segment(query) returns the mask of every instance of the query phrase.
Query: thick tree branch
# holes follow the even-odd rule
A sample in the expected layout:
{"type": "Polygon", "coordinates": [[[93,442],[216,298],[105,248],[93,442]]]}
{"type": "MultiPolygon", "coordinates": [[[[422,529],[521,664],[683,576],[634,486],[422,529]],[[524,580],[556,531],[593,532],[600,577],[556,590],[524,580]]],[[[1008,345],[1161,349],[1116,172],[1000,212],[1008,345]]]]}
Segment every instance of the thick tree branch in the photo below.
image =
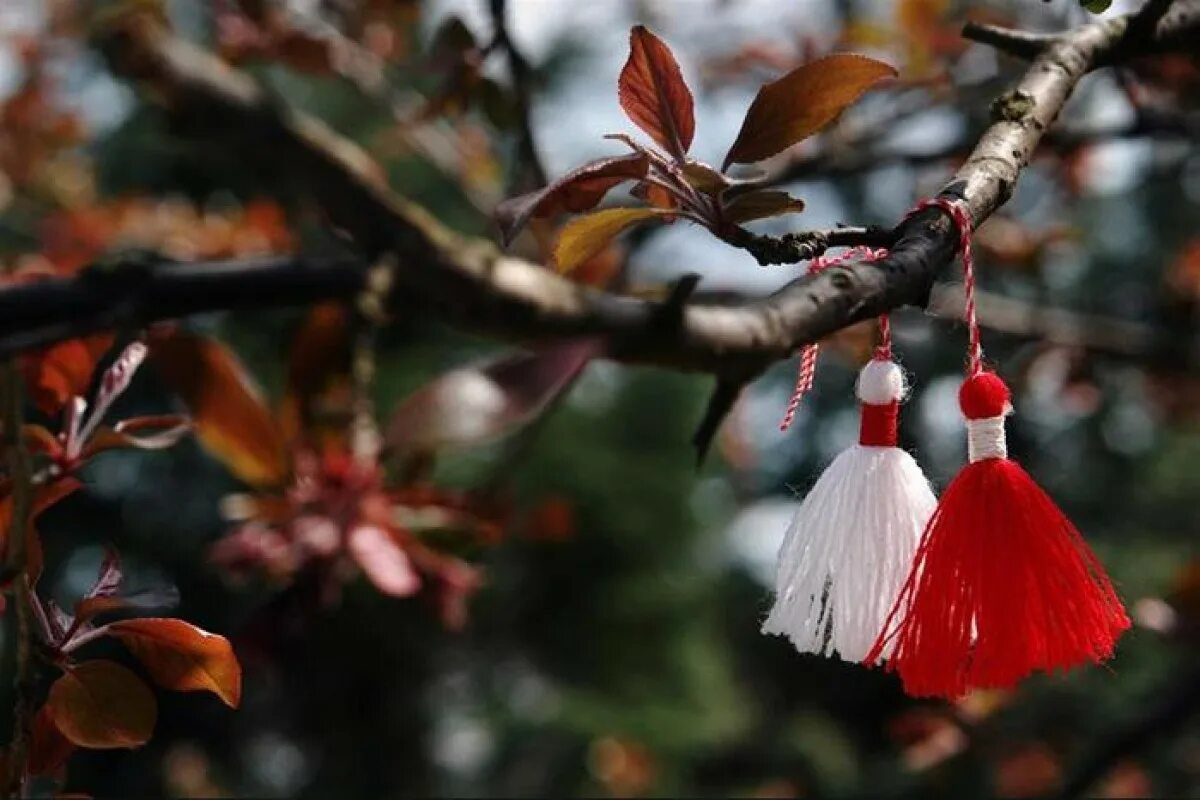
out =
{"type": "MultiPolygon", "coordinates": [[[[460,237],[385,187],[365,154],[312,118],[280,108],[250,78],[152,24],[139,22],[109,32],[102,44],[118,72],[142,82],[168,109],[184,115],[206,135],[221,135],[242,149],[245,157],[274,163],[302,178],[331,219],[350,234],[369,261],[387,253],[398,257],[397,290],[418,299],[445,320],[475,331],[515,341],[586,335],[605,335],[615,358],[711,372],[734,378],[752,376],[802,345],[853,323],[905,304],[924,305],[934,278],[953,258],[957,238],[948,218],[938,210],[926,210],[899,223],[891,256],[871,264],[853,263],[801,278],[768,298],[731,308],[691,302],[683,307],[676,330],[663,332],[655,303],[601,292],[575,285],[534,264],[503,255],[489,243],[460,237]]],[[[1200,30],[1200,0],[1179,0],[1145,32],[1128,16],[1093,22],[1063,35],[1039,54],[1015,88],[994,103],[993,122],[941,196],[964,199],[977,226],[1009,198],[1021,171],[1082,75],[1118,52],[1139,53],[1193,39],[1200,30]]]]}
{"type": "MultiPolygon", "coordinates": [[[[161,321],[220,310],[250,310],[306,304],[329,299],[351,300],[366,288],[367,266],[358,259],[277,256],[248,259],[147,265],[144,259],[114,268],[90,268],[77,277],[36,281],[0,290],[0,357],[70,338],[110,329],[134,329],[161,321]]],[[[1120,358],[1147,359],[1162,351],[1168,340],[1179,341],[1164,328],[1145,323],[1084,314],[1032,304],[987,292],[978,292],[979,320],[986,329],[1022,338],[1034,338],[1120,358]]],[[[698,300],[711,305],[730,306],[747,302],[744,296],[695,292],[698,276],[690,275],[657,307],[660,330],[675,328],[688,300],[698,300]]],[[[936,286],[927,305],[929,313],[945,319],[959,319],[964,302],[960,284],[936,286]]]]}
{"type": "Polygon", "coordinates": [[[308,304],[324,299],[352,298],[365,287],[366,269],[359,259],[319,259],[285,256],[216,262],[168,263],[156,266],[134,263],[104,269],[92,268],[71,279],[53,279],[15,285],[0,290],[0,351],[3,355],[106,329],[138,327],[161,320],[224,309],[260,309],[265,307],[308,304]]]}

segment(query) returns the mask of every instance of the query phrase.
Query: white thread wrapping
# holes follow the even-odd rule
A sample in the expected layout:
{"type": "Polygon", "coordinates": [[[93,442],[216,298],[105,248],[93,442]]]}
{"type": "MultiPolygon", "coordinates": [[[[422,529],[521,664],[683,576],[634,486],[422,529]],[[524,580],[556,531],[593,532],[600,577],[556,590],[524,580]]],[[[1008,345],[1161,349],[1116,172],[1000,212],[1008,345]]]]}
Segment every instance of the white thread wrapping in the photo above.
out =
{"type": "MultiPolygon", "coordinates": [[[[919,539],[937,503],[923,472],[908,453],[898,448],[854,445],[842,452],[822,475],[798,509],[781,546],[776,575],[775,601],[762,627],[763,633],[787,636],[800,652],[838,655],[846,661],[861,662],[872,647],[909,572],[919,539]]],[[[890,645],[882,657],[890,656],[890,645]]]]}
{"type": "Polygon", "coordinates": [[[987,418],[967,420],[968,446],[968,456],[971,463],[991,458],[1007,458],[1006,438],[1004,424],[1004,416],[987,418]]]}

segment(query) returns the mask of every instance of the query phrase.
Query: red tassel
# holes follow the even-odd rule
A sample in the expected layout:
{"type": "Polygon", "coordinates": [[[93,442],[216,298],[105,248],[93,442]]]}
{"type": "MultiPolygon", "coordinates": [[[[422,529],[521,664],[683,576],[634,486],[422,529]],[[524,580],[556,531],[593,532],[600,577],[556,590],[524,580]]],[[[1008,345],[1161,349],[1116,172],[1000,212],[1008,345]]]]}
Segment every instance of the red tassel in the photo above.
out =
{"type": "Polygon", "coordinates": [[[1005,454],[1003,419],[1010,410],[1008,389],[995,373],[979,372],[965,381],[960,392],[960,405],[969,425],[970,462],[947,488],[923,535],[912,569],[888,620],[865,663],[872,663],[894,641],[887,669],[897,671],[908,694],[957,698],[973,688],[1008,688],[1035,670],[1052,671],[1111,657],[1118,637],[1131,624],[1101,564],[1071,523],[1026,472],[1005,454]]]}

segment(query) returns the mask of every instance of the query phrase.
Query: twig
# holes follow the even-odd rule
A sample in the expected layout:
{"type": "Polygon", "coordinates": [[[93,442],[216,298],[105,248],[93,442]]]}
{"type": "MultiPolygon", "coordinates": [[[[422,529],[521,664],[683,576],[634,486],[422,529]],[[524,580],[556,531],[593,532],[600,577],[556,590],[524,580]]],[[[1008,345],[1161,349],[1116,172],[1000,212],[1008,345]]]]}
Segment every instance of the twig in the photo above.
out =
{"type": "Polygon", "coordinates": [[[1028,60],[1035,58],[1047,47],[1057,41],[1056,35],[1028,32],[993,24],[968,21],[963,27],[962,36],[967,39],[992,46],[1006,53],[1028,60]]]}
{"type": "Polygon", "coordinates": [[[746,250],[763,266],[793,264],[811,260],[822,255],[831,247],[850,247],[862,245],[874,247],[889,247],[895,242],[896,234],[894,230],[874,226],[864,227],[851,227],[847,226],[824,231],[810,231],[786,234],[778,237],[754,234],[740,227],[735,227],[723,238],[728,243],[746,250]]]}
{"type": "Polygon", "coordinates": [[[508,5],[507,0],[490,0],[490,9],[494,27],[495,44],[502,49],[507,58],[516,107],[519,138],[518,154],[520,159],[518,175],[524,172],[524,181],[520,178],[514,181],[513,195],[545,185],[549,180],[537,148],[532,126],[532,71],[528,62],[512,40],[507,21],[508,5]]]}
{"type": "MultiPolygon", "coordinates": [[[[976,290],[977,311],[980,324],[990,330],[1026,338],[1041,339],[1059,345],[1082,348],[1092,352],[1127,358],[1146,359],[1156,354],[1166,341],[1165,331],[1148,324],[1036,305],[990,292],[976,290]]],[[[961,285],[943,285],[934,288],[927,310],[935,316],[950,319],[961,319],[964,299],[961,285]]]]}

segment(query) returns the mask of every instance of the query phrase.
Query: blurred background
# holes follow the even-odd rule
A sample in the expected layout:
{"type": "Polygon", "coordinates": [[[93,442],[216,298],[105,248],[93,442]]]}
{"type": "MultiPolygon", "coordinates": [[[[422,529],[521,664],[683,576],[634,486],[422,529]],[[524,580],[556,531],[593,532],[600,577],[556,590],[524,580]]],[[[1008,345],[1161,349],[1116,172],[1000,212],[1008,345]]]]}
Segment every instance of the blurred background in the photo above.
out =
{"type": "MultiPolygon", "coordinates": [[[[495,522],[485,535],[435,529],[419,535],[479,568],[482,584],[467,600],[465,621],[421,597],[389,598],[354,572],[318,592],[305,571],[235,570],[214,546],[231,536],[230,500],[248,488],[194,438],[164,452],[107,454],[87,466],[85,489],[41,518],[49,569],[41,590],[66,605],[89,586],[106,542],[119,548],[134,585],[178,587],[181,617],[231,637],[245,668],[244,705],[232,712],[207,694],[163,694],[155,738],[138,751],[78,752],[68,765],[65,790],[103,796],[396,797],[410,795],[1044,796],[1074,785],[1095,796],[1186,795],[1200,791],[1200,506],[1200,371],[1194,315],[1200,296],[1200,68],[1184,56],[1148,60],[1086,77],[1006,206],[978,232],[985,348],[1016,390],[1009,448],[1073,518],[1106,565],[1136,621],[1110,665],[1029,680],[1014,692],[977,692],[954,704],[906,699],[893,676],[795,652],[787,641],[759,635],[776,551],[798,498],[856,433],[852,380],[874,341],[872,325],[839,332],[823,349],[816,386],[786,435],[777,426],[795,379],[796,361],[779,364],[744,393],[699,470],[689,443],[712,379],[598,362],[503,434],[426,450],[415,473],[389,478],[392,486],[437,486],[495,522]]],[[[1094,18],[1072,0],[1026,3],[941,0],[256,0],[141,2],[176,31],[251,73],[281,99],[320,117],[376,157],[392,187],[461,232],[496,239],[491,213],[501,198],[532,189],[590,158],[622,152],[604,133],[637,133],[618,107],[616,84],[633,24],[644,23],[670,43],[697,98],[696,157],[718,164],[759,84],[831,50],[857,50],[896,65],[901,79],[863,98],[829,130],[760,167],[808,205],[803,214],[754,224],[761,233],[896,221],[949,178],[988,122],[990,100],[1011,86],[1023,64],[958,36],[968,18],[1054,32],[1094,18]]],[[[97,14],[135,1],[4,0],[0,15],[0,260],[19,274],[67,274],[132,253],[185,261],[327,251],[342,247],[307,203],[303,177],[273,174],[180,126],[111,73],[89,39],[97,14]]],[[[802,273],[803,266],[767,267],[683,221],[634,233],[581,268],[577,279],[631,293],[653,293],[686,271],[702,274],[701,294],[759,297],[802,273]]],[[[911,308],[894,315],[895,346],[915,388],[902,416],[904,441],[939,488],[964,462],[964,436],[955,401],[966,337],[962,325],[911,308]]],[[[448,329],[414,306],[379,333],[369,394],[382,426],[405,397],[451,370],[513,351],[448,329]]],[[[274,404],[288,393],[308,308],[190,318],[185,325],[227,344],[274,404]]],[[[177,409],[180,402],[158,373],[143,370],[116,415],[177,409]]],[[[545,260],[550,224],[513,244],[519,255],[545,260]]]]}

